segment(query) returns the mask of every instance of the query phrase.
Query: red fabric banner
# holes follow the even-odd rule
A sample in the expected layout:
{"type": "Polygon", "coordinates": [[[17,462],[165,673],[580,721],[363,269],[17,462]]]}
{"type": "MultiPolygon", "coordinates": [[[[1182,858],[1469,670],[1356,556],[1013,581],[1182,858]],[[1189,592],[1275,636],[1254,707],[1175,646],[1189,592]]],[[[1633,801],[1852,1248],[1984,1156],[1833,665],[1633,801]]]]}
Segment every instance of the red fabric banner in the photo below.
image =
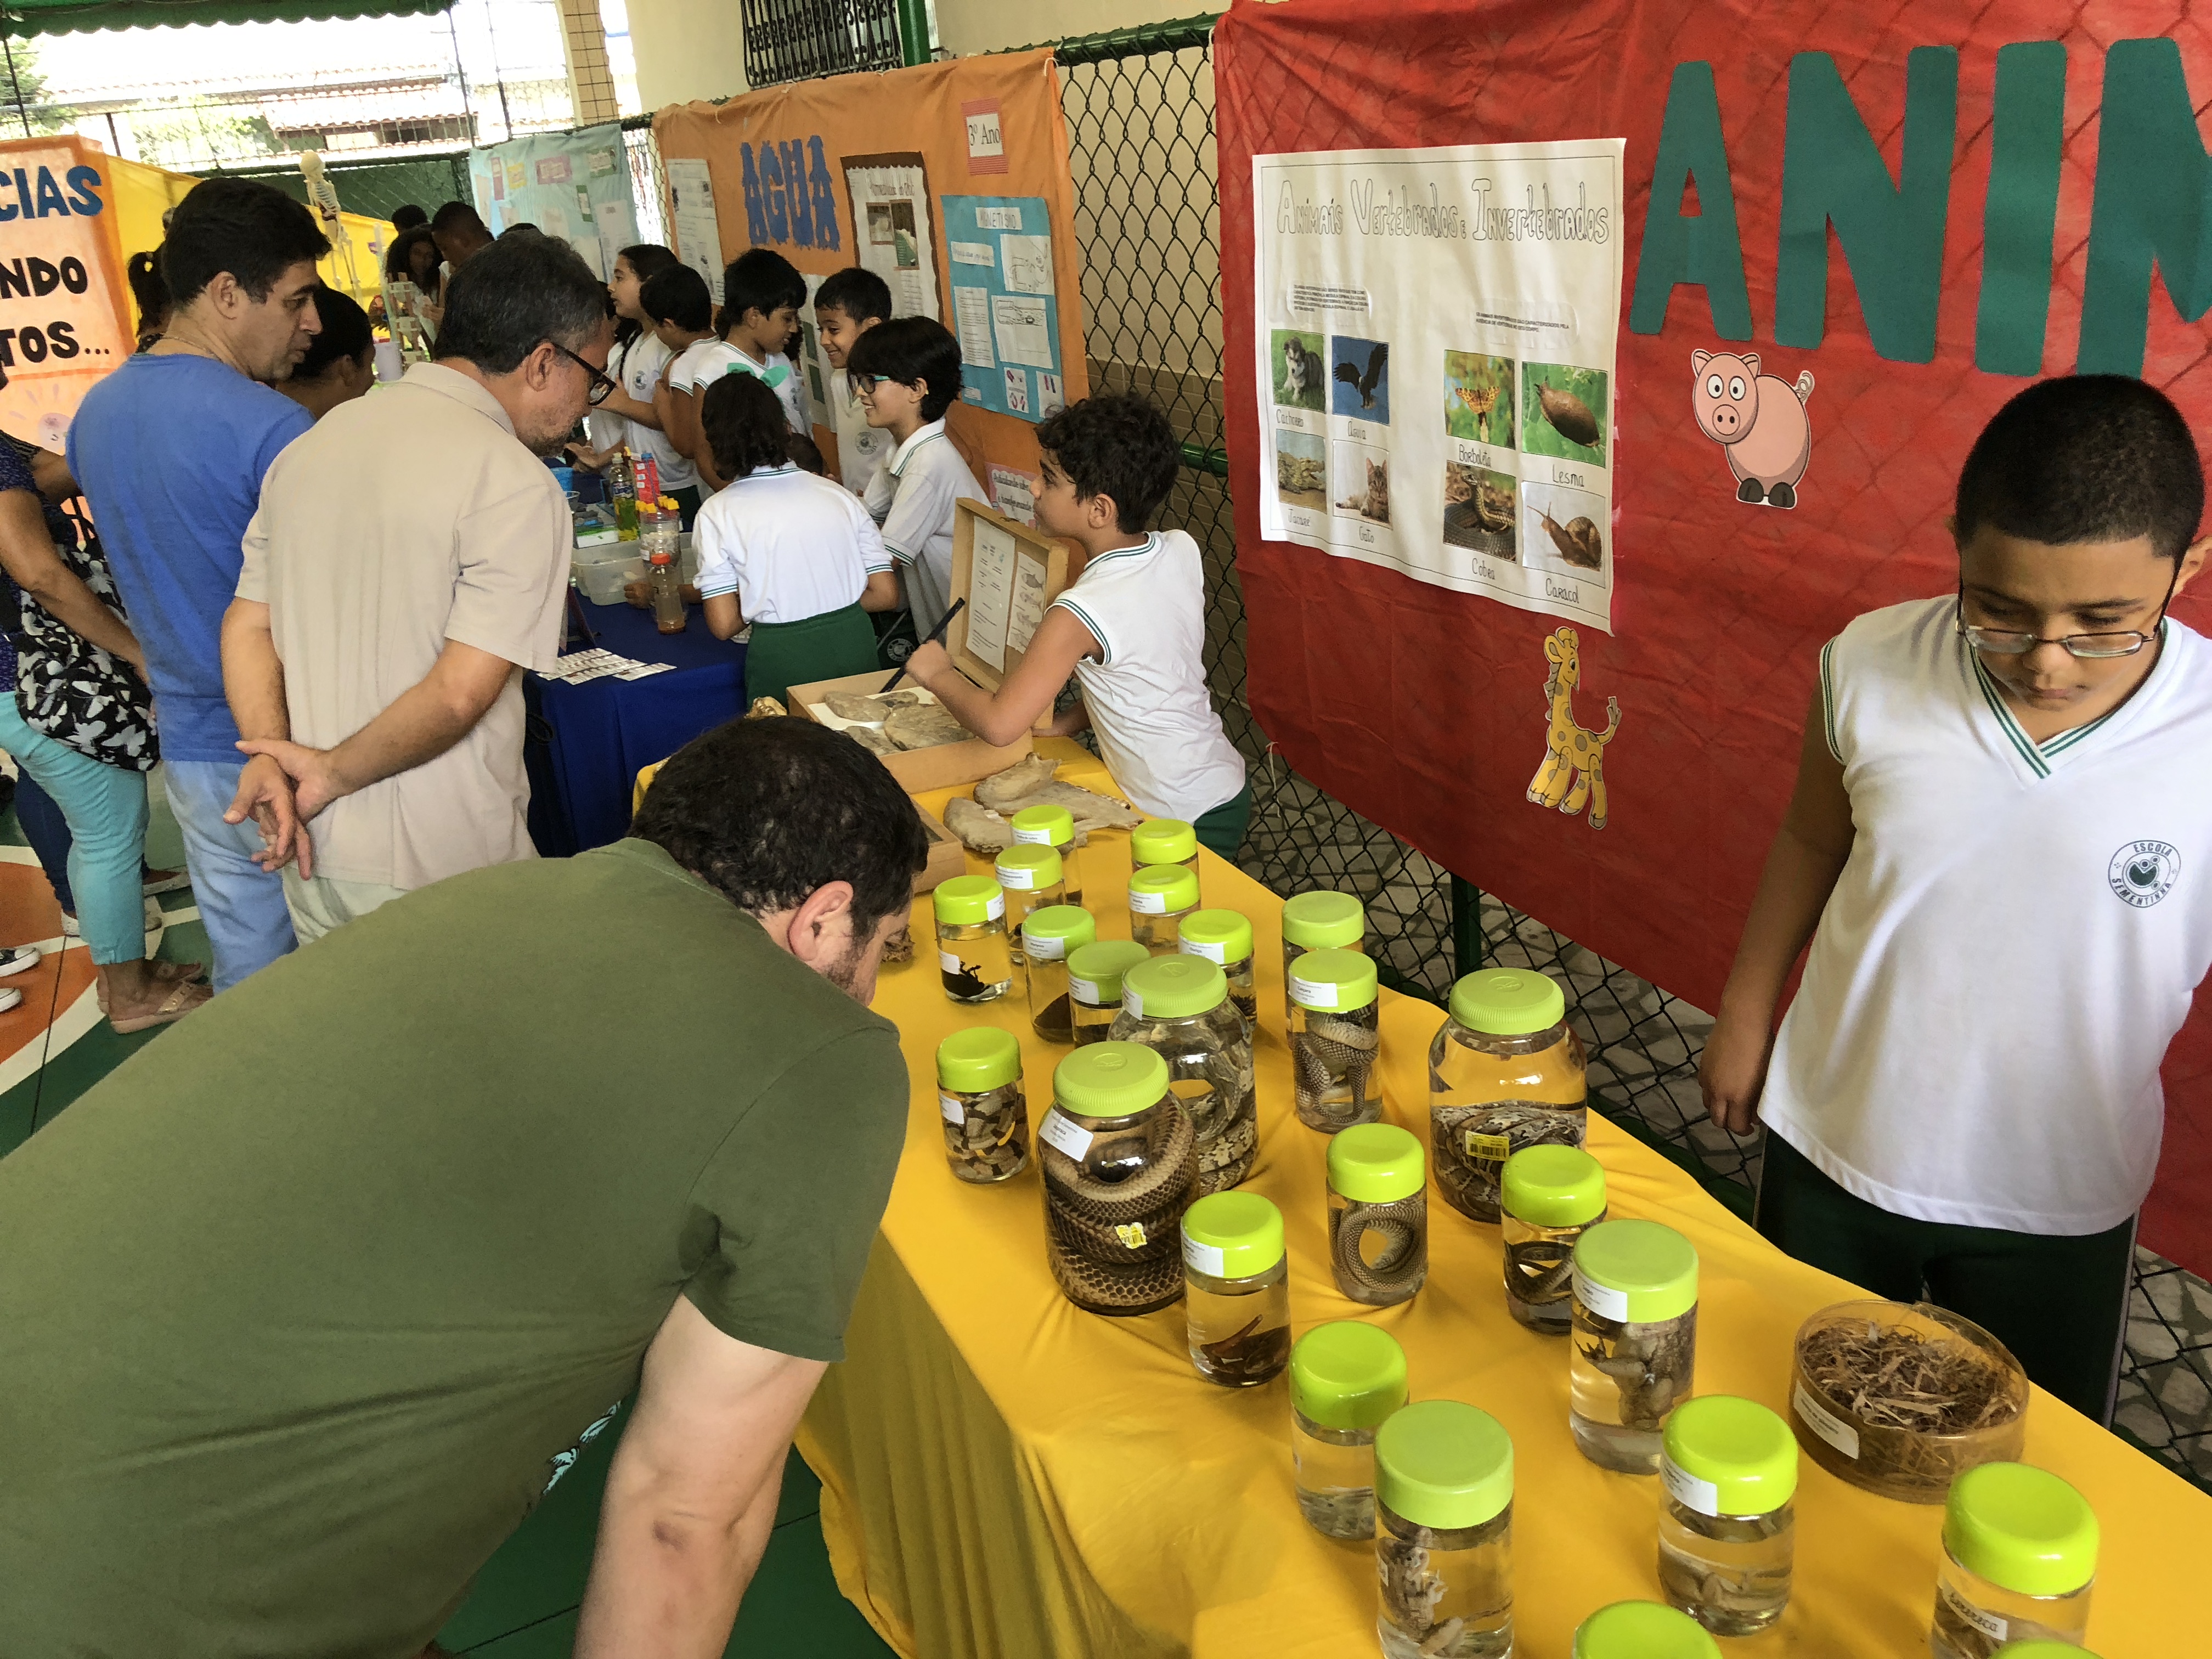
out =
{"type": "MultiPolygon", "coordinates": [[[[1505,901],[1702,1007],[1716,1006],[1767,846],[1788,798],[1821,644],[1863,611],[1953,588],[1957,562],[1945,529],[1960,461],[1985,419],[2024,384],[2042,320],[2041,374],[2106,366],[2129,346],[2124,213],[2132,207],[2159,248],[2141,371],[2212,434],[2207,327],[2177,313],[2212,296],[2212,254],[2191,252],[2212,209],[2212,179],[2186,97],[2129,96],[2129,143],[2172,140],[2170,163],[2098,178],[2100,134],[2120,153],[2104,96],[2108,74],[2159,88],[2171,42],[2197,98],[2212,95],[2212,42],[2189,9],[2118,0],[2095,8],[1937,0],[1907,8],[1671,0],[1410,0],[1381,29],[1364,0],[1238,3],[1216,30],[1228,417],[1255,715],[1291,763],[1335,796],[1505,901]],[[1640,263],[1666,252],[1645,238],[1647,214],[1690,215],[1680,268],[1713,284],[1674,286],[1659,332],[1620,331],[1615,398],[1614,635],[1581,629],[1572,720],[1596,737],[1617,700],[1620,725],[1603,752],[1604,827],[1527,799],[1553,730],[1546,645],[1558,622],[1259,535],[1255,346],[1253,155],[1264,153],[1615,137],[1626,137],[1624,319],[1632,319],[1640,263]],[[1905,261],[1869,257],[1886,200],[1831,195],[1834,228],[1785,237],[1783,209],[1793,99],[1804,101],[1791,187],[1816,198],[1815,171],[1850,147],[1822,143],[1808,113],[1836,77],[1895,184],[1923,204],[1941,166],[1950,64],[1957,76],[1948,193],[1918,289],[1905,261]],[[1810,371],[1811,455],[1786,511],[1741,501],[1728,450],[1699,423],[1693,351],[1759,355],[1762,395],[1786,394],[1810,371]],[[1672,90],[1682,132],[1698,103],[1698,64],[1710,64],[1728,169],[1699,167],[1690,200],[1652,199],[1672,90]],[[1721,235],[1730,185],[1753,337],[1730,338],[1721,235]],[[2054,153],[2055,230],[2037,216],[2039,120],[2054,153]],[[2118,257],[2092,271],[2092,201],[2101,195],[2118,257]],[[1916,292],[1933,307],[1933,360],[1911,362],[1916,292]],[[1826,305],[1802,281],[1808,249],[1826,245],[1826,305]],[[2166,225],[2143,219],[2146,172],[2166,225]],[[2045,316],[2037,260],[2055,257],[2045,316]],[[2062,41],[2007,55],[2001,119],[2000,48],[2062,41]]],[[[2203,1273],[2212,1259],[2212,1004],[2204,996],[2165,1061],[2169,1116],[2158,1185],[2143,1214],[2143,1242],[2203,1273]]],[[[2202,592],[2175,606],[2183,621],[2212,632],[2212,605],[2202,592]]]]}

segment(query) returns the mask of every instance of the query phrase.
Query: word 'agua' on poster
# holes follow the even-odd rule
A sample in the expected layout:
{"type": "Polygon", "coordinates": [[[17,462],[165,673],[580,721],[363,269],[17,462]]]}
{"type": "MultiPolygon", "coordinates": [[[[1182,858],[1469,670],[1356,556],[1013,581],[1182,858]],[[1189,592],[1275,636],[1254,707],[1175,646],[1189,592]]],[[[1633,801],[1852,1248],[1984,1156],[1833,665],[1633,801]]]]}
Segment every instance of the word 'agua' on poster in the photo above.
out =
{"type": "Polygon", "coordinates": [[[1612,408],[1621,279],[1622,139],[1261,155],[1254,158],[1262,529],[1266,536],[1392,568],[1413,579],[1610,629],[1613,585],[1612,408]]]}

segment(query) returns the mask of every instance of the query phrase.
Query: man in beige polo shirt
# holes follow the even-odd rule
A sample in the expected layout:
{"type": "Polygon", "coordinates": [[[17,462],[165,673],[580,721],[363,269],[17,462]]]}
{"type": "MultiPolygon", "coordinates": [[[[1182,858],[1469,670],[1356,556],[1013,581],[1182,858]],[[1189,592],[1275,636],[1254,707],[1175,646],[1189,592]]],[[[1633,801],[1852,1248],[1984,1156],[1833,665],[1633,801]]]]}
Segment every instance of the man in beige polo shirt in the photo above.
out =
{"type": "Polygon", "coordinates": [[[535,856],[526,832],[521,668],[550,669],[557,653],[573,536],[563,494],[539,458],[559,448],[585,410],[612,343],[604,286],[573,252],[545,239],[517,239],[487,248],[453,278],[434,362],[416,366],[401,383],[335,410],[272,465],[244,540],[241,578],[222,629],[225,692],[249,756],[228,821],[255,817],[303,944],[399,895],[466,870],[535,856]]]}

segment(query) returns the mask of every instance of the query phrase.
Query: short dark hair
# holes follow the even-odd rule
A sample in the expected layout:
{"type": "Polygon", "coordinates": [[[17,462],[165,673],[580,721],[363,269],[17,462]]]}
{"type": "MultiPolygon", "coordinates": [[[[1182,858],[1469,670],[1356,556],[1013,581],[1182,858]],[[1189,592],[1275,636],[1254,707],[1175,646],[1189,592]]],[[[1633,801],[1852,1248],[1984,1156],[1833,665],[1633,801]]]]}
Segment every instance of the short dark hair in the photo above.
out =
{"type": "Polygon", "coordinates": [[[434,232],[442,233],[459,228],[473,228],[476,232],[488,238],[489,234],[476,208],[470,204],[457,200],[450,200],[441,205],[429,222],[434,232]]]}
{"type": "Polygon", "coordinates": [[[418,205],[410,203],[402,204],[394,210],[389,221],[396,230],[403,232],[428,225],[428,216],[425,210],[418,205]]]}
{"type": "Polygon", "coordinates": [[[757,310],[764,319],[781,307],[799,307],[805,303],[805,278],[787,258],[770,249],[751,247],[726,266],[723,285],[723,313],[720,329],[725,334],[741,321],[747,310],[757,310]]]}
{"type": "Polygon", "coordinates": [[[805,471],[825,478],[828,475],[827,463],[819,447],[808,434],[790,430],[786,436],[786,453],[790,461],[805,471]]]}
{"type": "Polygon", "coordinates": [[[1036,442],[1073,484],[1079,499],[1108,496],[1115,505],[1117,528],[1125,534],[1144,533],[1177,481],[1181,447],[1168,421],[1150,400],[1137,393],[1110,393],[1085,398],[1046,417],[1036,428],[1036,442]]]}
{"type": "Polygon", "coordinates": [[[373,352],[374,342],[370,319],[361,306],[344,292],[323,286],[315,290],[314,301],[320,320],[320,331],[312,338],[307,354],[292,372],[292,378],[301,381],[319,379],[341,359],[358,361],[373,352]]]}
{"type": "Polygon", "coordinates": [[[617,251],[616,258],[628,261],[641,284],[664,270],[677,267],[681,263],[674,252],[664,245],[640,243],[625,246],[617,251]]]}
{"type": "Polygon", "coordinates": [[[712,450],[716,470],[726,479],[739,479],[760,467],[781,465],[788,460],[787,439],[790,430],[783,406],[776,393],[757,376],[741,371],[726,374],[710,385],[700,404],[701,428],[712,450]]]}
{"type": "Polygon", "coordinates": [[[734,720],[690,742],[661,768],[639,808],[630,834],[660,846],[674,860],[748,912],[755,915],[792,909],[830,881],[848,881],[854,890],[852,921],[856,939],[868,937],[887,915],[904,912],[912,902],[914,876],[924,867],[928,846],[915,806],[879,760],[851,738],[806,719],[788,717],[734,720]]]}
{"type": "Polygon", "coordinates": [[[437,253],[434,234],[426,225],[410,228],[394,239],[387,250],[386,258],[386,274],[389,279],[396,281],[415,281],[410,261],[415,247],[427,246],[437,253]]]}
{"type": "Polygon", "coordinates": [[[825,278],[816,292],[814,307],[817,316],[824,308],[839,310],[854,323],[888,320],[892,315],[892,300],[889,286],[882,276],[861,266],[843,269],[825,278]]]}
{"type": "Polygon", "coordinates": [[[927,389],[921,403],[925,420],[939,419],[961,393],[963,356],[957,339],[937,321],[919,316],[891,319],[860,334],[848,355],[848,374],[876,376],[909,386],[926,381],[927,389]]]}
{"type": "Polygon", "coordinates": [[[639,306],[655,322],[671,322],[690,332],[702,333],[708,330],[713,313],[712,298],[705,279],[694,269],[679,264],[650,276],[640,288],[639,306]]]}
{"type": "Polygon", "coordinates": [[[573,250],[546,238],[526,237],[501,240],[473,257],[457,270],[447,289],[445,314],[435,341],[436,360],[465,359],[489,375],[510,373],[542,342],[549,340],[572,350],[580,349],[595,336],[608,315],[605,285],[573,250]]]}
{"type": "Polygon", "coordinates": [[[2046,379],[2015,394],[1984,426],[1961,469],[1955,502],[1956,537],[1962,546],[1984,523],[2007,534],[2053,546],[2148,538],[2158,556],[2179,560],[2195,535],[2205,505],[2203,476],[2196,443],[2181,413],[2162,392],[2133,377],[2099,374],[2046,379]]]}
{"type": "Polygon", "coordinates": [[[265,301],[276,283],[296,263],[319,261],[331,247],[307,205],[263,181],[236,177],[216,177],[195,185],[174,210],[161,253],[161,268],[172,299],[180,307],[192,302],[219,274],[228,271],[256,302],[265,301]]]}

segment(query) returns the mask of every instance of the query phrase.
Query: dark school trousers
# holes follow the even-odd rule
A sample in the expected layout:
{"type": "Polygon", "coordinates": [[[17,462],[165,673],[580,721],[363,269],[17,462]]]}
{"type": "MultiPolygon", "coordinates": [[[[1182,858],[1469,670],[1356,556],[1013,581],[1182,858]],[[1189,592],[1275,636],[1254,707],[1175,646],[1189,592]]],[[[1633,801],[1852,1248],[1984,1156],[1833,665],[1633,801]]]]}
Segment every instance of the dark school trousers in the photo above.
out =
{"type": "Polygon", "coordinates": [[[1908,1303],[1925,1299],[1975,1322],[2004,1342],[2036,1383],[2101,1425],[2110,1425],[2130,1290],[2136,1221],[2092,1236],[2061,1237],[1923,1221],[1893,1214],[1848,1192],[1779,1136],[1769,1132],[1754,1217],[1756,1230],[1792,1257],[1859,1285],[1877,1297],[1908,1303]]]}
{"type": "Polygon", "coordinates": [[[1254,805],[1249,779],[1235,797],[1202,814],[1192,825],[1197,840],[1218,856],[1233,863],[1247,830],[1254,805]]]}

